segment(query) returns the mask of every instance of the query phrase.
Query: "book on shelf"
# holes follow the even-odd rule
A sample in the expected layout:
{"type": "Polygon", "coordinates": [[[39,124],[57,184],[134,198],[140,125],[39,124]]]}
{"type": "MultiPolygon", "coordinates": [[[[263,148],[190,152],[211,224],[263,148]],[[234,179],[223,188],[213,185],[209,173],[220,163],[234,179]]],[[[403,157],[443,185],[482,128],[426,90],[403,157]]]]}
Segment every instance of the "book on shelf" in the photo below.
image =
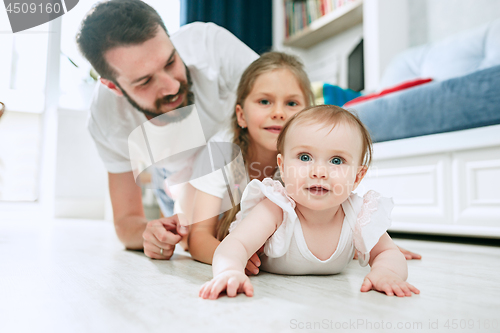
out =
{"type": "Polygon", "coordinates": [[[357,1],[355,0],[284,0],[285,18],[285,24],[286,38],[288,38],[303,30],[314,21],[336,10],[350,2],[357,1]]]}

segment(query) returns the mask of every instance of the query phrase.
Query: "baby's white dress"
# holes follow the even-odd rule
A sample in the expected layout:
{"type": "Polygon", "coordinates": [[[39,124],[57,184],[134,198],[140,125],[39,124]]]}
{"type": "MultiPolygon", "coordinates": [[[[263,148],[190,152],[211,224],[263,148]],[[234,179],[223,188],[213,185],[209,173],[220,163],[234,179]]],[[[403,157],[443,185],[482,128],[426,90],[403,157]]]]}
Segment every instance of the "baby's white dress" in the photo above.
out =
{"type": "Polygon", "coordinates": [[[265,243],[260,269],[268,272],[291,275],[319,274],[336,274],[342,271],[353,258],[354,252],[357,251],[360,265],[364,266],[368,265],[371,250],[391,224],[390,213],[394,205],[392,199],[383,197],[375,191],[369,191],[362,198],[353,192],[342,205],[345,215],[337,248],[330,258],[326,260],[321,260],[314,256],[308,248],[303,234],[300,221],[295,211],[295,202],[287,194],[282,184],[278,181],[267,178],[261,182],[253,179],[247,186],[242,196],[241,211],[237,214],[236,219],[231,225],[229,231],[233,231],[237,226],[259,202],[267,198],[283,209],[283,222],[273,234],[265,243]]]}

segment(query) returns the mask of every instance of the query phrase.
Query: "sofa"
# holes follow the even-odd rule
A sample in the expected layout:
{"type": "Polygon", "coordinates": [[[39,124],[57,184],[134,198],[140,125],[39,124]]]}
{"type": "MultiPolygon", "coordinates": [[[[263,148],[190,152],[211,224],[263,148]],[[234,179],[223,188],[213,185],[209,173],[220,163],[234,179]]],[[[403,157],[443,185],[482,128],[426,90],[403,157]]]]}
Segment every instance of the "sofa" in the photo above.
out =
{"type": "Polygon", "coordinates": [[[394,58],[385,71],[380,84],[380,90],[406,81],[431,77],[431,82],[355,104],[351,108],[355,110],[369,129],[375,142],[373,165],[357,191],[361,194],[371,188],[394,198],[395,205],[391,230],[403,232],[500,238],[500,139],[500,18],[475,29],[458,34],[441,41],[408,49],[394,58]]]}

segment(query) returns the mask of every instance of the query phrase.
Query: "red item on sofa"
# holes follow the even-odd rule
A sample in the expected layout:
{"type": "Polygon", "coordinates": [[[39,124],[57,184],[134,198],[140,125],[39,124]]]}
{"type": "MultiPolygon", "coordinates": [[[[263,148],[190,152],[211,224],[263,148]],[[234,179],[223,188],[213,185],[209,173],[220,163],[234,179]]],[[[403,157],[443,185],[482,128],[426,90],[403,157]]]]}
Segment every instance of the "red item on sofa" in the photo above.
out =
{"type": "Polygon", "coordinates": [[[431,77],[424,79],[417,79],[405,82],[393,87],[385,89],[379,93],[375,93],[362,96],[356,98],[344,104],[344,107],[349,107],[355,104],[380,97],[391,93],[407,89],[416,86],[424,84],[432,81],[431,77]]]}

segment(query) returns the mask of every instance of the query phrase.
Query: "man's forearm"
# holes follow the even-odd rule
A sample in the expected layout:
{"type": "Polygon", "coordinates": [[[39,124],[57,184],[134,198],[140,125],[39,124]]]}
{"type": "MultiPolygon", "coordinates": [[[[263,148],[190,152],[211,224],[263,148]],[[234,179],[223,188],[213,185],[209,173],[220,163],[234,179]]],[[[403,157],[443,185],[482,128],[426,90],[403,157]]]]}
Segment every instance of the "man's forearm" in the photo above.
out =
{"type": "Polygon", "coordinates": [[[138,250],[143,249],[143,234],[146,228],[148,222],[146,218],[142,216],[128,216],[114,221],[114,223],[116,232],[119,239],[125,246],[128,249],[134,250],[138,250]]]}

